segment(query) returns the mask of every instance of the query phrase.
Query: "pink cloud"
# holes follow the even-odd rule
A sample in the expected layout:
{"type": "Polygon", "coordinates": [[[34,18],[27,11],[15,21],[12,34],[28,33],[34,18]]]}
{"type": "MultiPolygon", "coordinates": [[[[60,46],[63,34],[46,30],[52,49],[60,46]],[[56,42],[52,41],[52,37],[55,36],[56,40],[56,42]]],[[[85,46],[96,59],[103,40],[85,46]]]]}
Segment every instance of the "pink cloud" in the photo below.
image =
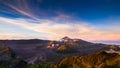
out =
{"type": "MultiPolygon", "coordinates": [[[[86,24],[86,22],[82,22],[78,21],[76,24],[72,23],[70,25],[70,21],[68,25],[68,23],[61,24],[63,23],[55,23],[57,22],[53,20],[49,20],[39,19],[40,20],[38,21],[42,23],[32,23],[34,21],[29,20],[29,21],[25,19],[18,19],[20,18],[16,19],[2,18],[0,18],[0,22],[1,21],[5,23],[8,23],[13,25],[18,26],[22,28],[34,31],[41,33],[47,33],[47,35],[45,35],[35,36],[37,35],[29,36],[29,34],[24,37],[24,35],[21,35],[20,37],[20,35],[16,37],[16,36],[9,34],[11,35],[5,36],[7,39],[7,37],[10,38],[33,38],[33,36],[38,38],[46,37],[44,38],[49,39],[60,39],[62,37],[66,36],[70,36],[72,38],[78,38],[88,40],[119,40],[120,38],[120,34],[119,30],[117,30],[113,31],[115,30],[110,31],[112,30],[108,31],[104,30],[99,30],[90,26],[91,25],[86,24]]],[[[3,36],[5,35],[1,35],[0,37],[1,39],[5,37],[3,36]]]]}
{"type": "Polygon", "coordinates": [[[73,17],[62,12],[57,12],[57,11],[54,13],[58,14],[54,17],[52,18],[57,21],[62,20],[60,21],[64,20],[67,20],[72,18],[73,17]]]}

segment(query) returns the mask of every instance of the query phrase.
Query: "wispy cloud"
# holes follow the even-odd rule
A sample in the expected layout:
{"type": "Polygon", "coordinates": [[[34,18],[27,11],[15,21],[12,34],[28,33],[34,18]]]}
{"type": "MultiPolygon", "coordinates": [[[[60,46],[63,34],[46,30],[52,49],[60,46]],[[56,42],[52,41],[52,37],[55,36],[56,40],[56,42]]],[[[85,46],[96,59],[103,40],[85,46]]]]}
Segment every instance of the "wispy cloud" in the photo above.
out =
{"type": "Polygon", "coordinates": [[[40,5],[42,1],[43,0],[34,0],[36,1],[30,0],[11,0],[13,1],[7,0],[1,0],[1,4],[3,4],[1,7],[5,9],[0,9],[0,11],[10,14],[14,14],[12,15],[16,14],[14,13],[25,16],[26,17],[28,17],[35,20],[39,20],[42,16],[43,19],[44,17],[47,18],[52,19],[58,21],[67,21],[69,18],[69,20],[72,19],[72,15],[69,15],[61,11],[55,10],[50,9],[52,8],[47,8],[47,10],[43,11],[45,10],[41,7],[40,6],[42,5],[40,5]],[[34,3],[31,2],[36,2],[34,3]],[[50,18],[49,16],[50,14],[50,18]]]}
{"type": "Polygon", "coordinates": [[[1,0],[1,4],[4,4],[5,6],[2,6],[4,7],[6,6],[12,9],[9,9],[8,8],[6,10],[2,10],[0,9],[0,11],[6,12],[6,13],[10,13],[13,14],[17,12],[18,13],[27,17],[34,19],[36,20],[39,19],[39,16],[37,15],[42,14],[42,10],[40,10],[40,7],[37,5],[40,4],[40,2],[43,2],[41,0],[36,0],[36,2],[37,4],[35,4],[35,6],[36,8],[34,8],[34,6],[29,3],[32,2],[32,0],[12,0],[11,2],[10,0],[1,0]],[[16,11],[16,12],[13,12],[13,10],[16,11]],[[37,12],[38,14],[35,14],[37,12]],[[38,10],[38,11],[35,10],[38,10]],[[38,12],[39,11],[39,13],[38,12]],[[34,9],[34,10],[33,10],[34,9]]]}
{"type": "MultiPolygon", "coordinates": [[[[88,40],[119,40],[120,38],[120,32],[114,31],[109,31],[99,30],[95,28],[92,27],[85,22],[75,21],[76,22],[80,22],[75,24],[74,23],[70,23],[70,21],[68,25],[68,23],[61,24],[63,23],[55,23],[57,22],[53,20],[39,19],[39,21],[28,19],[22,19],[20,18],[16,19],[12,19],[8,18],[0,17],[0,21],[5,22],[3,23],[8,23],[16,26],[20,26],[18,28],[20,27],[25,29],[34,31],[40,33],[46,33],[45,35],[38,36],[40,35],[34,36],[38,38],[42,38],[45,37],[43,38],[50,39],[56,39],[60,38],[64,36],[69,36],[73,38],[80,38],[88,40]],[[40,23],[32,23],[34,22],[42,22],[40,23]],[[44,36],[42,37],[40,36],[44,36]]],[[[0,36],[1,40],[3,37],[4,36],[0,36]]],[[[22,33],[20,37],[19,35],[19,39],[22,35],[22,33]]],[[[27,37],[31,37],[26,35],[25,35],[27,37]]],[[[4,29],[8,29],[10,28],[6,28],[4,29]]],[[[13,36],[11,37],[16,37],[14,36],[13,36]]],[[[10,32],[9,30],[8,33],[10,32]]],[[[1,32],[0,34],[2,34],[1,32]]]]}
{"type": "Polygon", "coordinates": [[[35,36],[33,37],[30,35],[24,35],[20,34],[22,35],[12,34],[0,34],[0,39],[30,39],[32,38],[30,37],[35,38],[35,36]]]}
{"type": "Polygon", "coordinates": [[[72,19],[72,15],[68,15],[62,12],[56,11],[55,10],[56,16],[55,16],[51,19],[58,21],[64,21],[72,19]]]}

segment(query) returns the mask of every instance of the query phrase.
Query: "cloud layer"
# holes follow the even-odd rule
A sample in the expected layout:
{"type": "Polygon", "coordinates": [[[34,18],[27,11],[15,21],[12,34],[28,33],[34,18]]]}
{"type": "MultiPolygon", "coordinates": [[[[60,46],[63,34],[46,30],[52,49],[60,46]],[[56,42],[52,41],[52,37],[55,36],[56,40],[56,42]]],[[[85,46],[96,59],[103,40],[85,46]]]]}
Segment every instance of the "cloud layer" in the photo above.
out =
{"type": "MultiPolygon", "coordinates": [[[[13,1],[7,0],[0,0],[0,4],[3,4],[1,5],[0,6],[0,11],[8,14],[12,14],[14,15],[19,14],[17,15],[22,16],[24,17],[12,18],[7,18],[13,16],[4,17],[0,16],[0,39],[22,39],[27,38],[25,39],[34,38],[51,39],[58,39],[65,36],[69,36],[72,38],[79,38],[87,40],[120,40],[120,33],[119,26],[120,20],[114,20],[100,21],[100,24],[98,24],[92,23],[90,26],[90,22],[81,21],[79,20],[75,20],[76,17],[69,14],[59,11],[57,11],[61,9],[56,9],[52,10],[50,7],[50,5],[45,9],[44,10],[45,5],[42,9],[41,5],[43,1],[44,4],[48,3],[41,0],[34,0],[36,1],[30,0],[11,0],[13,1]],[[43,18],[45,17],[50,17],[48,18],[43,18]],[[102,21],[102,25],[101,23],[102,21]]],[[[96,23],[99,22],[98,19],[96,23]]],[[[52,7],[54,7],[53,5],[52,7]]],[[[58,6],[57,8],[59,8],[58,6]]],[[[63,6],[62,8],[64,8],[63,6]]],[[[93,14],[92,16],[94,16],[93,14]]]]}
{"type": "Polygon", "coordinates": [[[0,22],[1,22],[0,24],[2,24],[4,25],[0,25],[0,30],[1,28],[0,33],[1,31],[0,35],[0,39],[14,39],[29,38],[33,38],[50,39],[54,39],[52,40],[58,39],[65,36],[68,36],[72,38],[79,38],[89,40],[119,40],[120,38],[120,32],[118,31],[111,31],[99,30],[95,28],[94,29],[91,25],[87,24],[87,22],[78,21],[74,21],[74,23],[68,22],[70,23],[64,23],[64,24],[59,22],[59,23],[55,20],[40,19],[38,20],[28,19],[18,18],[14,19],[2,17],[0,17],[0,22]],[[22,31],[21,29],[15,33],[14,34],[14,29],[17,29],[17,28],[21,28],[26,31],[22,31]],[[6,25],[5,24],[13,25],[15,26],[10,26],[6,25]],[[9,29],[12,28],[14,28],[10,30],[12,31],[8,31],[8,29],[9,29]],[[1,27],[3,26],[7,26],[7,28],[1,27]],[[32,31],[28,33],[28,30],[32,31]],[[6,30],[2,30],[2,29],[6,29],[6,30]],[[36,22],[38,23],[33,23],[36,22]],[[12,32],[13,30],[13,34],[12,32]],[[74,24],[75,23],[77,24],[74,24]],[[9,34],[6,34],[7,33],[9,34]]]}

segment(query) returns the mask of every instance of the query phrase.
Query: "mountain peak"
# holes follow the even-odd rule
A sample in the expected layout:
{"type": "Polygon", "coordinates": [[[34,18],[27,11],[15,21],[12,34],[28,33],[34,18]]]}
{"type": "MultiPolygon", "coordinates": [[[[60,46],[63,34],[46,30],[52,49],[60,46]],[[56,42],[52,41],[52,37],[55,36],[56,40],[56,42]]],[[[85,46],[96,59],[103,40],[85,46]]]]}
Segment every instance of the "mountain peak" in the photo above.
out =
{"type": "Polygon", "coordinates": [[[64,37],[60,40],[63,41],[67,42],[71,40],[73,40],[67,36],[64,37]]]}
{"type": "Polygon", "coordinates": [[[61,39],[67,39],[65,40],[72,39],[67,36],[66,36],[61,39]]]}

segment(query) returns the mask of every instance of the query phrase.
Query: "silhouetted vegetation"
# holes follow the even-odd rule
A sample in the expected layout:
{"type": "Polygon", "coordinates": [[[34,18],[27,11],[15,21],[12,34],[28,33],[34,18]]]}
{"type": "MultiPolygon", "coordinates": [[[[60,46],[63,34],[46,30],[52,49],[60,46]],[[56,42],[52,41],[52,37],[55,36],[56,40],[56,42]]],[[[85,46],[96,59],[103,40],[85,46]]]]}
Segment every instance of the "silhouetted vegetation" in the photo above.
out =
{"type": "Polygon", "coordinates": [[[51,66],[52,65],[48,64],[42,62],[38,62],[40,63],[32,64],[27,65],[27,68],[50,68],[51,66]]]}

